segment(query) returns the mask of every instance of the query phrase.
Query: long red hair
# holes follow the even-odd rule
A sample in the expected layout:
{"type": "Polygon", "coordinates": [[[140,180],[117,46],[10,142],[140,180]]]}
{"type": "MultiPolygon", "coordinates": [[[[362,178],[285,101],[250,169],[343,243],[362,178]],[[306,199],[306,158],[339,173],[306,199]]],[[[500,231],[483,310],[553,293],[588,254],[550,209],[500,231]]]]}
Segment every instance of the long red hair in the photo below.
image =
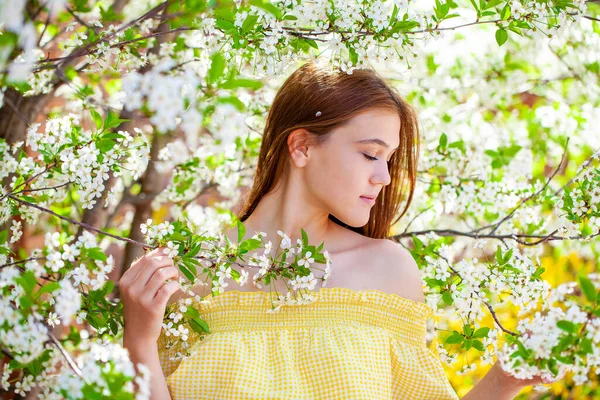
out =
{"type": "MultiPolygon", "coordinates": [[[[417,114],[405,100],[373,70],[367,69],[354,70],[351,74],[322,67],[312,61],[303,65],[289,76],[277,93],[267,116],[253,185],[245,197],[237,217],[243,222],[250,216],[263,196],[271,191],[287,170],[289,157],[287,142],[289,134],[296,129],[303,128],[312,133],[317,143],[321,143],[327,139],[332,130],[346,123],[357,114],[371,108],[387,109],[397,112],[401,122],[399,148],[390,159],[389,166],[391,183],[383,188],[371,210],[369,222],[365,226],[348,228],[365,236],[375,238],[388,238],[391,228],[406,212],[412,200],[415,186],[420,142],[417,114]],[[321,112],[320,116],[316,116],[317,111],[321,112]],[[405,206],[400,212],[403,201],[405,206]]],[[[343,226],[348,226],[330,214],[330,219],[343,226]]]]}

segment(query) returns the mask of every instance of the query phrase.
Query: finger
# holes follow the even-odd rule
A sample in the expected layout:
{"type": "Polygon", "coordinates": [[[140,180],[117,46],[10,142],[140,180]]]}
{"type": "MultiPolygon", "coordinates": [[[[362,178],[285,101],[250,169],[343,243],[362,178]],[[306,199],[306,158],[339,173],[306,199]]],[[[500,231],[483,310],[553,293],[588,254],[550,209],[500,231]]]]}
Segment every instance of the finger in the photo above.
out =
{"type": "MultiPolygon", "coordinates": [[[[146,254],[143,258],[145,263],[152,262],[153,259],[158,258],[160,258],[159,259],[163,257],[163,251],[164,247],[157,247],[151,251],[146,254]]],[[[137,272],[135,276],[134,280],[137,280],[140,275],[140,272],[144,269],[143,265],[137,272]]]]}
{"type": "Polygon", "coordinates": [[[177,268],[173,266],[169,266],[156,270],[147,284],[144,292],[146,296],[148,296],[150,300],[154,299],[158,290],[161,288],[167,279],[177,279],[179,275],[179,272],[177,268]]]}
{"type": "Polygon", "coordinates": [[[139,285],[143,288],[147,285],[150,279],[156,270],[164,267],[173,266],[173,260],[167,257],[156,257],[152,258],[148,260],[147,265],[140,272],[134,283],[136,286],[139,285]]]}
{"type": "Polygon", "coordinates": [[[151,251],[140,257],[133,262],[130,267],[123,275],[121,279],[123,282],[128,283],[132,282],[136,280],[139,273],[144,267],[149,257],[155,254],[158,254],[159,249],[158,248],[151,251]]]}
{"type": "Polygon", "coordinates": [[[156,296],[153,301],[154,304],[164,310],[168,301],[170,297],[180,289],[180,284],[176,281],[170,281],[164,285],[157,291],[156,296]]]}

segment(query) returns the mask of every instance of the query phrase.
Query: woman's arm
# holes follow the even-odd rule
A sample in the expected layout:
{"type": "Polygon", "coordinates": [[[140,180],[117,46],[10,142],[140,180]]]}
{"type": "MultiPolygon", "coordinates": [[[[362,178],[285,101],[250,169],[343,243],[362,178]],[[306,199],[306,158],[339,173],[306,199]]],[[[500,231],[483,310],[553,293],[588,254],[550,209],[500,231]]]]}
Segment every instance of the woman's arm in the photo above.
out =
{"type": "Polygon", "coordinates": [[[514,399],[522,389],[528,386],[551,382],[544,382],[540,376],[527,380],[523,380],[516,378],[503,370],[497,361],[480,382],[478,382],[472,390],[467,393],[462,399],[465,400],[477,400],[481,399],[490,400],[505,400],[514,399]]]}
{"type": "Polygon", "coordinates": [[[130,354],[130,358],[136,367],[139,362],[143,364],[150,370],[150,400],[170,400],[172,399],[160,364],[158,352],[158,347],[156,342],[148,343],[138,341],[134,338],[129,338],[124,335],[123,343],[125,348],[127,348],[130,354]]]}

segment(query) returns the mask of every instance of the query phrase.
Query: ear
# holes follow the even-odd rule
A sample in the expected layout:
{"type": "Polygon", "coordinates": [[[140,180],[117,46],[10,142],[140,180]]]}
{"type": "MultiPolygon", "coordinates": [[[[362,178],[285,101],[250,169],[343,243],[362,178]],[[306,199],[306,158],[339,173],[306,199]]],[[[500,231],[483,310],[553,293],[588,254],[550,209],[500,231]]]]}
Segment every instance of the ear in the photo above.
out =
{"type": "Polygon", "coordinates": [[[294,163],[296,167],[302,168],[307,164],[309,156],[308,154],[310,145],[311,134],[305,129],[301,128],[293,131],[289,134],[287,141],[288,148],[292,162],[294,163]]]}

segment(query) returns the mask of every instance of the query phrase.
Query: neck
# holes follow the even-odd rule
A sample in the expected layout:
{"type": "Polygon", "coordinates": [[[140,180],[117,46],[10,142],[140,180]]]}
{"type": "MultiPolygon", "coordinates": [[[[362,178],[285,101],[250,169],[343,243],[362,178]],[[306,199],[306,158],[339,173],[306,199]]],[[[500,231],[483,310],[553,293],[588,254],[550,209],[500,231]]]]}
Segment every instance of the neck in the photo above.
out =
{"type": "Polygon", "coordinates": [[[265,242],[272,241],[274,250],[279,249],[282,238],[276,231],[281,231],[290,237],[292,246],[296,245],[297,240],[301,238],[301,229],[307,232],[309,244],[317,246],[328,238],[333,231],[335,223],[329,219],[329,213],[317,205],[313,198],[297,188],[293,188],[282,184],[279,188],[263,196],[256,208],[244,222],[248,236],[252,236],[256,232],[263,232],[267,234],[265,242]]]}

